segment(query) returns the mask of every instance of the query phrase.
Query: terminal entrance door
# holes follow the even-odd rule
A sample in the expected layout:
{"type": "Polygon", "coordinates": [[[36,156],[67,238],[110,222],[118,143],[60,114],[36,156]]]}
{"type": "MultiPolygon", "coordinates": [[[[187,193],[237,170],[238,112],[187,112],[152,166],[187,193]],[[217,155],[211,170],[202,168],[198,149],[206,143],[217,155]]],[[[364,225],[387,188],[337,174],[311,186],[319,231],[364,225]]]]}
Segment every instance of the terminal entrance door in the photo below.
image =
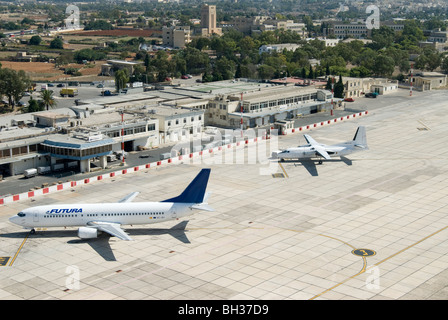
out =
{"type": "Polygon", "coordinates": [[[127,152],[134,151],[134,140],[130,140],[132,141],[125,141],[124,144],[124,151],[127,152]]]}

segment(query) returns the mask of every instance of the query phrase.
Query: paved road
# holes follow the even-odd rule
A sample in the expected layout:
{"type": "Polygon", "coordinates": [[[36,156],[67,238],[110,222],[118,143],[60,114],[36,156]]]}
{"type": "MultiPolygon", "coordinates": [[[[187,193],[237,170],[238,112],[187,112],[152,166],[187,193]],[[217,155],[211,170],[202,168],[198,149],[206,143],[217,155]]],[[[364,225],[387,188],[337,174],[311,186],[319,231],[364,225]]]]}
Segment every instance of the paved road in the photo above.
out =
{"type": "MultiPolygon", "coordinates": [[[[58,84],[65,84],[65,82],[55,82],[53,87],[47,88],[54,91],[54,95],[56,102],[55,108],[60,108],[71,107],[75,105],[75,100],[80,99],[92,99],[100,97],[103,90],[109,90],[114,91],[115,87],[109,83],[104,82],[104,88],[99,88],[96,86],[100,83],[96,82],[95,81],[95,85],[86,84],[82,83],[78,87],[78,96],[72,98],[68,97],[62,97],[58,94],[63,87],[57,87],[58,84]]],[[[178,84],[182,85],[189,86],[196,84],[196,80],[202,78],[199,76],[195,76],[190,79],[173,79],[172,84],[178,84]]],[[[37,90],[32,95],[33,99],[39,99],[40,97],[41,84],[45,83],[37,83],[37,90]]],[[[133,93],[139,93],[143,92],[143,88],[128,88],[128,94],[133,93]]],[[[28,103],[30,97],[25,95],[20,101],[28,103]]]]}

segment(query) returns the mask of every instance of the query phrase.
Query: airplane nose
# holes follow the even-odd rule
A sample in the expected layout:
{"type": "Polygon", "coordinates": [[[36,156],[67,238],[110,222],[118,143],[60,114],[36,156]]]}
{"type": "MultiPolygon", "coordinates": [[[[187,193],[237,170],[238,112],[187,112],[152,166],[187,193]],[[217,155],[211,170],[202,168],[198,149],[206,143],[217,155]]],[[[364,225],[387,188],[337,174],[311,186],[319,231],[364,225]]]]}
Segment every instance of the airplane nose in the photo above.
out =
{"type": "Polygon", "coordinates": [[[19,217],[16,215],[14,216],[10,218],[9,217],[9,221],[15,224],[19,224],[18,223],[17,221],[19,217]]]}

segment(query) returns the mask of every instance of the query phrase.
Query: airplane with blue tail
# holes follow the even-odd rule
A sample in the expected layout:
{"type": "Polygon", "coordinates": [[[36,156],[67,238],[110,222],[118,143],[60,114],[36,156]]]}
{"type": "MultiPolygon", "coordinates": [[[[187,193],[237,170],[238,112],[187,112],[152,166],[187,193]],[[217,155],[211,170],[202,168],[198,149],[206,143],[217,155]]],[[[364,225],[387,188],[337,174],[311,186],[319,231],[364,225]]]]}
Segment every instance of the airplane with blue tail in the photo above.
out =
{"type": "Polygon", "coordinates": [[[202,169],[195,178],[180,195],[160,202],[131,202],[140,193],[134,192],[115,203],[73,204],[45,205],[28,208],[23,210],[9,219],[12,223],[22,226],[27,229],[31,229],[31,233],[35,233],[35,228],[62,227],[78,227],[78,237],[82,239],[90,239],[98,237],[99,232],[105,232],[122,240],[133,240],[120,226],[125,225],[152,224],[180,218],[193,214],[196,210],[215,211],[208,205],[207,200],[210,194],[206,191],[211,169],[202,169]]]}

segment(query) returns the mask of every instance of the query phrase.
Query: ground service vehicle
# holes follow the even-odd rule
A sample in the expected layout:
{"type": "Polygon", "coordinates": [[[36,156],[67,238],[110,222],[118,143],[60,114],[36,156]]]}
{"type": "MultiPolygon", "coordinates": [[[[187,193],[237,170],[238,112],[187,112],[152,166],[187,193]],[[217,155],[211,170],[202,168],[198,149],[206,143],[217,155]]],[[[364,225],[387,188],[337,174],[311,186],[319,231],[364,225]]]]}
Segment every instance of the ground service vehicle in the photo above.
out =
{"type": "Polygon", "coordinates": [[[63,97],[67,96],[72,97],[78,95],[78,89],[69,88],[65,88],[60,90],[60,95],[63,97]]]}

